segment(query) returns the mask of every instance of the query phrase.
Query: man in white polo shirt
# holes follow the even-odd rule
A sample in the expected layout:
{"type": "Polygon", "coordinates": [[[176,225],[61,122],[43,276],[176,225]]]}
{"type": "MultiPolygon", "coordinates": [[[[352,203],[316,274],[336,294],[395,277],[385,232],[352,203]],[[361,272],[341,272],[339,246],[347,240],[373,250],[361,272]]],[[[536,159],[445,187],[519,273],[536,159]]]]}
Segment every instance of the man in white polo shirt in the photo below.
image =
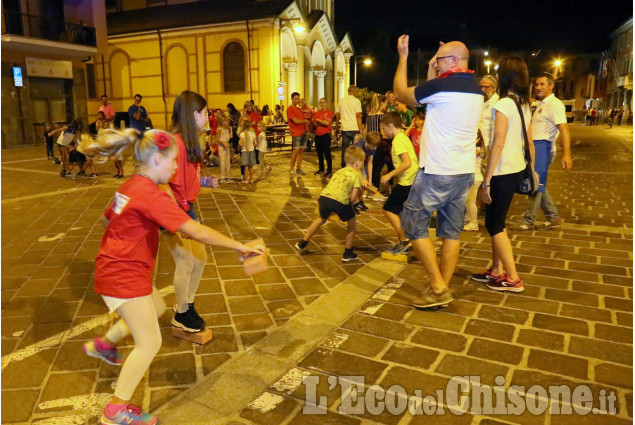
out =
{"type": "Polygon", "coordinates": [[[485,98],[485,101],[483,105],[482,112],[481,121],[479,125],[484,141],[484,145],[488,150],[493,134],[493,119],[492,108],[500,98],[496,92],[497,88],[497,78],[491,75],[486,75],[481,78],[480,86],[485,98]]]}
{"type": "Polygon", "coordinates": [[[412,105],[427,104],[427,113],[422,136],[418,171],[401,215],[402,226],[430,279],[430,286],[424,290],[421,296],[413,301],[414,307],[422,309],[445,305],[453,300],[449,287],[449,283],[457,263],[460,249],[459,237],[464,225],[466,201],[470,187],[474,182],[475,160],[476,156],[475,145],[484,97],[473,71],[468,70],[469,51],[463,43],[456,41],[442,44],[429,64],[427,81],[416,87],[407,87],[408,35],[402,35],[398,41],[399,64],[393,82],[395,93],[399,101],[412,105]],[[436,236],[443,239],[440,267],[437,263],[436,253],[428,232],[432,214],[437,211],[436,236]]]}
{"type": "Polygon", "coordinates": [[[556,207],[547,190],[548,168],[552,159],[552,149],[556,149],[554,144],[560,133],[562,137],[563,150],[562,167],[567,171],[572,168],[572,162],[570,146],[570,135],[563,103],[553,95],[554,81],[552,75],[548,73],[541,73],[535,81],[536,96],[539,102],[532,118],[532,132],[535,149],[535,169],[539,176],[540,185],[536,195],[528,198],[528,205],[524,215],[523,223],[513,229],[516,230],[528,230],[537,228],[535,221],[537,210],[539,206],[544,212],[546,220],[541,228],[546,229],[561,227],[561,220],[556,207]]]}
{"type": "Polygon", "coordinates": [[[341,168],[346,167],[344,156],[346,150],[350,145],[356,135],[360,133],[362,126],[362,113],[361,102],[356,96],[359,88],[353,85],[348,88],[348,95],[341,98],[338,104],[338,111],[335,118],[337,133],[338,127],[341,131],[342,144],[341,163],[341,168]]]}

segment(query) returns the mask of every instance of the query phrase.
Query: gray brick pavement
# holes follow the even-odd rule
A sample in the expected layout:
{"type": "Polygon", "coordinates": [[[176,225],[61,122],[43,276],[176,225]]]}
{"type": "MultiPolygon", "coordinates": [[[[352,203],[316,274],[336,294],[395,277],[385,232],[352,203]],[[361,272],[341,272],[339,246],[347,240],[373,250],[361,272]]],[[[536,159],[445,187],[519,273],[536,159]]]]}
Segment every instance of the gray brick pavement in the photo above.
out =
{"type": "MultiPolygon", "coordinates": [[[[413,283],[425,278],[420,265],[411,264],[321,340],[270,380],[273,386],[231,417],[231,423],[324,423],[323,418],[301,414],[305,386],[282,385],[289,376],[307,374],[325,377],[358,373],[367,377],[366,384],[398,384],[409,390],[442,388],[452,375],[477,372],[486,383],[499,373],[515,384],[588,383],[596,394],[600,388],[613,389],[618,393],[618,417],[550,417],[550,423],[632,423],[632,129],[612,130],[573,126],[575,171],[568,173],[553,169],[549,186],[566,224],[559,230],[511,233],[514,252],[527,288],[524,294],[497,294],[467,280],[469,272],[486,266],[489,255],[489,238],[484,230],[463,235],[461,257],[452,285],[457,301],[441,312],[422,312],[411,309],[408,302],[416,293],[413,283]]],[[[14,162],[28,159],[36,150],[28,148],[3,152],[3,163],[2,226],[2,423],[34,423],[54,416],[66,423],[93,423],[117,376],[117,369],[83,356],[80,343],[104,331],[112,319],[92,288],[92,264],[103,232],[97,221],[118,183],[108,178],[71,181],[60,179],[47,161],[14,162]]],[[[215,332],[213,342],[201,348],[169,337],[169,318],[163,319],[164,345],[135,396],[135,401],[152,411],[213,377],[223,364],[232,362],[260,341],[293,324],[289,320],[338,287],[344,279],[352,278],[387,245],[392,234],[376,207],[361,217],[358,244],[363,262],[353,266],[340,263],[342,228],[336,223],[328,224],[311,245],[310,255],[297,256],[286,240],[298,238],[315,213],[315,198],[321,188],[320,180],[308,176],[298,179],[286,177],[286,156],[273,155],[276,171],[254,187],[227,186],[217,191],[205,190],[197,206],[206,224],[242,240],[263,236],[271,249],[270,272],[246,279],[233,253],[212,249],[197,303],[215,332]]],[[[339,394],[322,379],[320,394],[329,394],[329,423],[426,423],[423,417],[384,415],[349,416],[337,414],[339,394]]],[[[546,417],[449,416],[435,419],[435,423],[545,423],[546,417]]],[[[155,281],[171,303],[170,286],[173,266],[170,254],[161,247],[155,281]]],[[[512,220],[520,216],[524,206],[517,200],[512,209],[512,220]]]]}

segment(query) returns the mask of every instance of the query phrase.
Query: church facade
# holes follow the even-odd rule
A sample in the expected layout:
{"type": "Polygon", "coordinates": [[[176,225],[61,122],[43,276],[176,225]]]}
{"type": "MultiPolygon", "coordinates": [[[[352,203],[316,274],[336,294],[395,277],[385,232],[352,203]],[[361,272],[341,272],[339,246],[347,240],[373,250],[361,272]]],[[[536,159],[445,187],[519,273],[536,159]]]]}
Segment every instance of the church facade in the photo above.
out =
{"type": "Polygon", "coordinates": [[[296,90],[311,105],[317,106],[319,98],[325,97],[332,108],[344,94],[351,80],[350,61],[355,51],[347,33],[339,40],[334,31],[334,0],[239,0],[195,1],[151,7],[129,4],[127,9],[125,0],[118,2],[118,10],[107,10],[108,40],[104,54],[94,56],[87,65],[93,69],[88,84],[94,84],[95,98],[88,99],[88,122],[93,120],[99,107],[101,94],[107,94],[117,113],[127,111],[135,94],[140,94],[155,128],[168,128],[175,97],[183,90],[196,91],[206,98],[210,107],[225,109],[228,102],[240,109],[246,100],[253,99],[257,106],[290,105],[290,94],[296,90]]]}

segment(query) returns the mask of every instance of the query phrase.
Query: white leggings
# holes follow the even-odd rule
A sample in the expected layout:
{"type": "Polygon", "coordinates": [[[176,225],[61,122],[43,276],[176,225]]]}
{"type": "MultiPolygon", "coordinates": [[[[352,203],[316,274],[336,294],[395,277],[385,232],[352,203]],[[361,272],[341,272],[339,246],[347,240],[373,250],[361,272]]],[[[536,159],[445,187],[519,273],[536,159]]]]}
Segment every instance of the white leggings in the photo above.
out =
{"type": "Polygon", "coordinates": [[[230,178],[230,168],[231,152],[229,147],[226,148],[221,145],[219,145],[220,168],[221,178],[230,178]]]}
{"type": "Polygon", "coordinates": [[[118,307],[117,311],[122,319],[115,323],[107,332],[105,337],[116,343],[129,334],[133,337],[135,344],[134,348],[127,357],[122,367],[114,395],[123,400],[130,400],[136,388],[143,377],[161,346],[162,339],[159,327],[158,319],[165,311],[165,304],[157,289],[153,288],[151,295],[130,300],[118,307]]]}
{"type": "Polygon", "coordinates": [[[178,312],[182,313],[188,310],[188,303],[193,303],[207,260],[207,254],[205,245],[190,239],[184,239],[178,231],[177,233],[166,235],[166,239],[170,251],[176,264],[175,272],[173,281],[178,312]]]}

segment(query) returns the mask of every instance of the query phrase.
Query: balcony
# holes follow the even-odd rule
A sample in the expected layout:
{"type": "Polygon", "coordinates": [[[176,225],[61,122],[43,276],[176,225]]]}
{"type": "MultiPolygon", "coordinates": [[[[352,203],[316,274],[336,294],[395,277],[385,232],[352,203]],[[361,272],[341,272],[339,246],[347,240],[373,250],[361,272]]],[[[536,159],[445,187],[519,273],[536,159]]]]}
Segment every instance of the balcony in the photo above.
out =
{"type": "Polygon", "coordinates": [[[5,28],[5,33],[8,34],[50,40],[96,47],[96,43],[95,28],[80,24],[66,22],[47,19],[42,17],[20,13],[16,11],[4,10],[5,28]]]}

